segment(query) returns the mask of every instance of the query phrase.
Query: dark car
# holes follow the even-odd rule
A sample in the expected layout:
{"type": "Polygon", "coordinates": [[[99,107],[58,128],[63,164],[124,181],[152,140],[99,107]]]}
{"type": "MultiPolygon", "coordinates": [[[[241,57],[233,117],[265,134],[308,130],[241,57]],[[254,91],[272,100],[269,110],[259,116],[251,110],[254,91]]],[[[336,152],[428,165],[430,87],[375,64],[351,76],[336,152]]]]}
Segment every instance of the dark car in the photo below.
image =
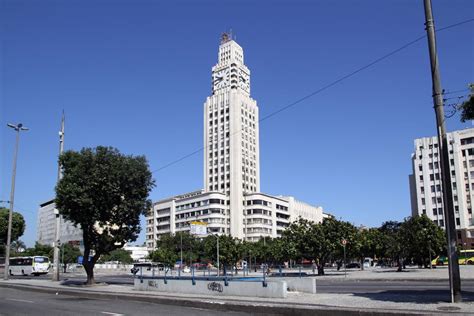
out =
{"type": "Polygon", "coordinates": [[[350,269],[355,268],[359,268],[360,270],[360,263],[354,262],[348,264],[347,263],[346,268],[350,269]]]}

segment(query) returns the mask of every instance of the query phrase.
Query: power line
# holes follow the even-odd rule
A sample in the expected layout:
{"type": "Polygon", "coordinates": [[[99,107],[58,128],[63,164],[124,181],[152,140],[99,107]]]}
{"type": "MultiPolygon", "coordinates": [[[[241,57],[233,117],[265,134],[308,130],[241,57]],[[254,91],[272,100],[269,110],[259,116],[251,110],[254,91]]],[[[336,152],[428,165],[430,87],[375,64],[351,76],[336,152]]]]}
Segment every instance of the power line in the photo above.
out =
{"type": "Polygon", "coordinates": [[[443,95],[447,95],[452,94],[460,93],[471,90],[467,88],[465,89],[452,91],[448,92],[444,92],[443,95]]]}
{"type": "MultiPolygon", "coordinates": [[[[426,38],[426,34],[419,37],[386,54],[363,66],[339,78],[332,82],[309,94],[300,98],[293,102],[284,106],[277,110],[261,118],[258,122],[262,122],[294,106],[326,90],[345,80],[350,78],[359,73],[388,58],[410,46],[426,38]]],[[[186,159],[202,151],[205,147],[204,145],[198,149],[175,160],[151,172],[154,173],[160,171],[186,159]]],[[[439,32],[468,23],[473,22],[474,18],[466,20],[440,28],[435,32],[439,32]]],[[[235,134],[239,133],[243,130],[241,129],[232,134],[231,137],[235,134]]]]}

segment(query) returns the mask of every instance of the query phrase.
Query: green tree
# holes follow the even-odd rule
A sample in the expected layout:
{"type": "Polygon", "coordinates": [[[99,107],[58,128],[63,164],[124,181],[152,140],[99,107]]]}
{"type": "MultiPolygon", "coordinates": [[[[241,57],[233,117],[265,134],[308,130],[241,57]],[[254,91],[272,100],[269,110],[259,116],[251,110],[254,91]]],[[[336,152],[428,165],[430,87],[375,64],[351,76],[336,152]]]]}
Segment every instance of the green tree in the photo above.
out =
{"type": "Polygon", "coordinates": [[[113,261],[117,261],[120,263],[125,264],[129,264],[133,263],[133,260],[129,252],[123,249],[116,249],[107,254],[104,254],[99,260],[99,262],[103,263],[113,261]]]}
{"type": "Polygon", "coordinates": [[[13,241],[11,244],[11,256],[20,256],[26,249],[27,248],[24,242],[18,239],[18,240],[13,241]]]}
{"type": "Polygon", "coordinates": [[[53,247],[36,242],[34,247],[32,248],[27,248],[22,254],[22,256],[45,256],[50,258],[51,260],[53,253],[53,247]]]}
{"type": "Polygon", "coordinates": [[[464,122],[468,120],[474,120],[474,84],[470,84],[469,86],[471,90],[471,92],[468,99],[459,106],[459,108],[461,111],[461,122],[464,122]]]}
{"type": "Polygon", "coordinates": [[[402,223],[395,221],[388,221],[383,223],[379,230],[382,234],[382,253],[384,258],[390,258],[391,263],[392,262],[396,261],[398,266],[398,272],[402,271],[403,267],[403,260],[407,255],[407,249],[403,235],[401,232],[401,227],[402,223]]]}
{"type": "Polygon", "coordinates": [[[365,257],[370,257],[372,258],[381,257],[384,244],[384,240],[383,235],[378,228],[370,228],[359,231],[356,239],[357,241],[355,249],[356,253],[352,255],[360,258],[361,266],[362,271],[364,268],[363,262],[365,257]]]}
{"type": "Polygon", "coordinates": [[[68,243],[65,243],[60,249],[60,258],[62,263],[64,263],[64,268],[65,270],[67,264],[76,263],[79,256],[81,256],[81,253],[78,247],[75,246],[68,243]]]}
{"type": "Polygon", "coordinates": [[[314,239],[322,236],[313,236],[315,223],[307,220],[300,217],[297,221],[292,222],[286,230],[282,233],[282,239],[287,246],[287,249],[283,249],[282,257],[283,256],[289,259],[296,260],[300,259],[304,257],[314,257],[315,252],[313,248],[315,245],[314,239]],[[311,244],[308,239],[308,238],[311,238],[311,244]]]}
{"type": "Polygon", "coordinates": [[[148,258],[154,262],[161,263],[165,264],[166,266],[173,267],[179,257],[176,253],[175,251],[168,249],[162,248],[158,248],[149,253],[148,258]]]}
{"type": "Polygon", "coordinates": [[[96,262],[103,255],[109,253],[115,249],[122,248],[125,243],[136,240],[141,229],[140,222],[140,215],[145,215],[151,204],[148,195],[154,185],[147,161],[144,156],[127,156],[120,153],[117,149],[99,146],[93,149],[84,147],[80,152],[68,151],[60,155],[59,162],[63,169],[63,176],[57,185],[55,204],[64,218],[81,227],[83,231],[84,249],[84,258],[83,265],[87,275],[87,284],[95,284],[93,269],[96,262]]]}
{"type": "Polygon", "coordinates": [[[341,243],[344,238],[347,242],[346,249],[349,253],[358,247],[357,242],[357,229],[351,224],[347,222],[337,220],[333,218],[325,218],[322,223],[316,223],[301,218],[297,221],[293,222],[283,234],[283,240],[288,243],[292,258],[300,258],[313,259],[317,261],[318,271],[318,275],[324,275],[324,267],[327,262],[334,260],[343,259],[343,247],[341,243]]]}
{"type": "Polygon", "coordinates": [[[429,259],[434,257],[443,251],[446,244],[446,239],[444,231],[430,220],[425,214],[420,216],[415,216],[407,218],[401,225],[400,232],[402,235],[403,244],[407,251],[407,256],[413,259],[414,262],[425,267],[429,266],[429,259]]]}
{"type": "Polygon", "coordinates": [[[217,261],[217,242],[216,238],[219,238],[219,260],[220,268],[227,267],[231,267],[235,266],[240,259],[242,259],[243,253],[244,252],[240,240],[236,238],[226,235],[217,236],[215,235],[208,235],[203,241],[203,249],[206,257],[212,259],[216,265],[217,261]]]}
{"type": "MultiPolygon", "coordinates": [[[[23,235],[25,228],[25,221],[22,215],[17,212],[13,212],[12,217],[11,241],[12,242],[16,241],[20,237],[23,235]]],[[[7,241],[8,223],[9,213],[9,209],[0,206],[0,244],[5,246],[7,241]]],[[[3,246],[0,253],[3,253],[5,249],[3,246]]]]}

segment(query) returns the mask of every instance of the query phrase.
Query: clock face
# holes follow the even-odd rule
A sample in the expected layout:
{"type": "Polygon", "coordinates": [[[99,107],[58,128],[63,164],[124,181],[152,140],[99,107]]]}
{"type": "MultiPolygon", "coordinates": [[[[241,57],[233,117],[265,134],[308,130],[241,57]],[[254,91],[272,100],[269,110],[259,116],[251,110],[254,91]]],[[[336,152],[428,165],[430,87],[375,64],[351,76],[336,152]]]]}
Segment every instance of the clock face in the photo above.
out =
{"type": "Polygon", "coordinates": [[[219,89],[227,86],[229,82],[229,69],[224,69],[217,71],[213,76],[213,84],[215,89],[219,89]]]}

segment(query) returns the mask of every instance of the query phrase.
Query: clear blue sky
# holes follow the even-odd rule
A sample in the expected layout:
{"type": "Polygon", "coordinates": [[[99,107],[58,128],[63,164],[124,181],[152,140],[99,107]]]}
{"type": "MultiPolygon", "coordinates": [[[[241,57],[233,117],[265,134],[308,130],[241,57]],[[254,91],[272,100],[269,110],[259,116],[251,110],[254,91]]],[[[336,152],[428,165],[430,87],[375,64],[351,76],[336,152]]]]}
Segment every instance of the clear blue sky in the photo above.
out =
{"type": "MultiPolygon", "coordinates": [[[[5,124],[21,122],[31,129],[21,136],[18,165],[15,208],[26,217],[27,227],[23,240],[31,246],[36,238],[36,215],[39,204],[53,197],[57,168],[58,132],[62,109],[66,114],[66,150],[109,144],[128,154],[145,154],[153,171],[201,147],[203,142],[202,119],[203,102],[210,93],[211,68],[216,62],[220,33],[231,28],[244,49],[246,63],[252,72],[252,97],[257,100],[263,117],[424,34],[424,16],[422,0],[356,1],[35,1],[2,0],[0,10],[1,31],[0,98],[1,167],[0,200],[9,200],[12,162],[15,134],[5,124]]],[[[410,157],[414,138],[435,135],[435,119],[432,104],[427,40],[421,40],[384,61],[261,123],[260,127],[261,161],[261,188],[264,193],[292,195],[303,201],[322,206],[326,211],[358,225],[377,226],[387,220],[401,220],[410,214],[408,175],[411,171],[410,157]]],[[[437,37],[443,88],[451,91],[463,89],[474,80],[473,59],[474,23],[469,23],[439,33],[437,37]]],[[[157,184],[150,197],[154,200],[202,188],[202,152],[154,174],[157,184]]],[[[474,17],[474,2],[470,0],[434,0],[435,25],[439,28],[474,17]]],[[[448,130],[471,127],[456,116],[447,120],[448,130]]]]}

